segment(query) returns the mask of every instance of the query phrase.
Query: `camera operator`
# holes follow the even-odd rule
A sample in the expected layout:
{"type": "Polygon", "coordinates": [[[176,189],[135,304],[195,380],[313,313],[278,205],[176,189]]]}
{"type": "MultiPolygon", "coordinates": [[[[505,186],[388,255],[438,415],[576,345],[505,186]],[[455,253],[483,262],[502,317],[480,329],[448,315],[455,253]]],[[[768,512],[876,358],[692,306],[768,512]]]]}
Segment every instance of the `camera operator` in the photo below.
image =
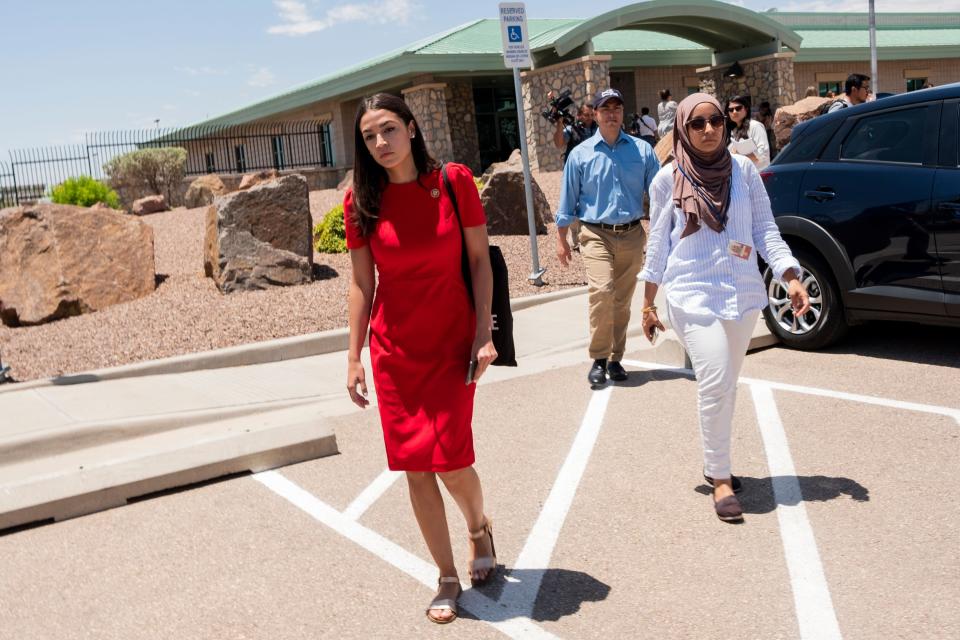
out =
{"type": "MultiPolygon", "coordinates": [[[[558,119],[555,124],[555,129],[553,139],[557,149],[563,150],[563,161],[565,165],[571,150],[596,133],[598,126],[594,118],[594,111],[591,104],[583,103],[578,110],[576,119],[574,123],[565,125],[562,120],[558,119]]],[[[579,220],[575,220],[569,227],[570,231],[570,245],[573,250],[579,251],[579,220]]]]}
{"type": "Polygon", "coordinates": [[[636,136],[648,142],[651,146],[655,146],[657,142],[657,124],[653,117],[649,115],[649,107],[642,107],[640,115],[636,117],[635,121],[636,131],[636,136]]]}

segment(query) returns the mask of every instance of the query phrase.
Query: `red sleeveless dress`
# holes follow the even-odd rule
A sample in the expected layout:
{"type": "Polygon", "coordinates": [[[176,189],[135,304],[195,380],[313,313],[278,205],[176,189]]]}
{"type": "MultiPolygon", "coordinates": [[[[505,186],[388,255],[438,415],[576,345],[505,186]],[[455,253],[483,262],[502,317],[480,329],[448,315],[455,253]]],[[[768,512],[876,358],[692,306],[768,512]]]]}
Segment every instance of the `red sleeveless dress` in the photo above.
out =
{"type": "MultiPolygon", "coordinates": [[[[454,470],[473,465],[472,417],[475,385],[464,384],[476,328],[475,314],[461,273],[461,238],[456,217],[438,169],[409,184],[389,184],[383,192],[379,217],[371,235],[364,239],[352,221],[352,192],[348,190],[344,200],[347,244],[351,250],[368,245],[376,265],[377,285],[370,320],[370,348],[373,376],[390,470],[437,472],[454,470]]],[[[465,228],[487,224],[471,171],[465,165],[447,164],[447,172],[455,192],[465,228]]]]}

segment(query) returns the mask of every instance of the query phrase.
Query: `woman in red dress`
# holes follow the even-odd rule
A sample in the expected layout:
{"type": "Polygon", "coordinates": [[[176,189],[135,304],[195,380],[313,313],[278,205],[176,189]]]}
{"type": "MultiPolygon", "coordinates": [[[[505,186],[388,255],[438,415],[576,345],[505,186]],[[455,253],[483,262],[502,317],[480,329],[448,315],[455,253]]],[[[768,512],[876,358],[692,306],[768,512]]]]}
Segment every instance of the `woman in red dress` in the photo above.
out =
{"type": "Polygon", "coordinates": [[[352,266],[352,280],[349,291],[350,347],[348,357],[347,385],[352,401],[363,409],[368,405],[365,374],[360,355],[369,325],[371,361],[389,468],[406,472],[413,510],[426,543],[440,573],[439,590],[426,612],[431,622],[444,623],[454,620],[461,588],[454,562],[438,476],[465,516],[471,544],[470,577],[474,585],[487,581],[497,569],[491,527],[484,513],[482,488],[473,464],[472,419],[475,383],[497,355],[491,339],[492,280],[485,217],[470,169],[453,163],[446,168],[459,205],[473,283],[474,309],[461,272],[462,246],[459,224],[436,162],[429,155],[421,132],[408,106],[399,98],[382,92],[362,101],[356,115],[354,178],[344,200],[344,213],[352,266]]]}

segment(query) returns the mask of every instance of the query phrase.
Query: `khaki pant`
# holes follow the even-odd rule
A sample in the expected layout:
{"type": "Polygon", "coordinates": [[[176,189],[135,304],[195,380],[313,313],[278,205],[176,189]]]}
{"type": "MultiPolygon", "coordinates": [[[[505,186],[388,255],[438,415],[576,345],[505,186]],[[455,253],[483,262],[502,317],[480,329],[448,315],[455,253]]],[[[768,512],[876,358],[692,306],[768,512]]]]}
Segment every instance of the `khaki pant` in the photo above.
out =
{"type": "Polygon", "coordinates": [[[626,346],[626,336],[631,314],[631,302],[637,283],[636,277],[643,267],[646,234],[641,224],[624,231],[607,230],[594,225],[582,224],[580,235],[581,250],[589,287],[589,318],[591,335],[589,349],[591,359],[622,360],[626,346]]]}
{"type": "Polygon", "coordinates": [[[580,232],[581,224],[579,220],[575,218],[569,226],[570,242],[571,248],[578,249],[580,244],[580,238],[579,234],[580,232]]]}

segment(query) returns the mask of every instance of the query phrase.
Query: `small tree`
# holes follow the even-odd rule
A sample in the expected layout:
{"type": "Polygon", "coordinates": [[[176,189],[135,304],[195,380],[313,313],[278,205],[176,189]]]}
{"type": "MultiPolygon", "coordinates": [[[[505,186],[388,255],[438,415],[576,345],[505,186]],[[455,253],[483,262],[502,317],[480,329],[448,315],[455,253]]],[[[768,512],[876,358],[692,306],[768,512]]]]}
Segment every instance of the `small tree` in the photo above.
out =
{"type": "Polygon", "coordinates": [[[82,176],[71,178],[53,188],[51,195],[51,199],[54,203],[75,205],[89,207],[97,203],[101,202],[114,209],[119,209],[120,205],[117,193],[98,180],[88,176],[82,176]]]}
{"type": "Polygon", "coordinates": [[[326,213],[321,221],[313,228],[314,248],[319,253],[343,253],[347,251],[344,218],[344,210],[342,204],[338,204],[326,213]]]}
{"type": "Polygon", "coordinates": [[[119,190],[125,187],[146,187],[156,194],[166,196],[168,202],[172,204],[172,197],[175,189],[185,177],[187,154],[185,149],[172,147],[142,149],[117,156],[104,165],[104,169],[113,187],[119,190]]]}

